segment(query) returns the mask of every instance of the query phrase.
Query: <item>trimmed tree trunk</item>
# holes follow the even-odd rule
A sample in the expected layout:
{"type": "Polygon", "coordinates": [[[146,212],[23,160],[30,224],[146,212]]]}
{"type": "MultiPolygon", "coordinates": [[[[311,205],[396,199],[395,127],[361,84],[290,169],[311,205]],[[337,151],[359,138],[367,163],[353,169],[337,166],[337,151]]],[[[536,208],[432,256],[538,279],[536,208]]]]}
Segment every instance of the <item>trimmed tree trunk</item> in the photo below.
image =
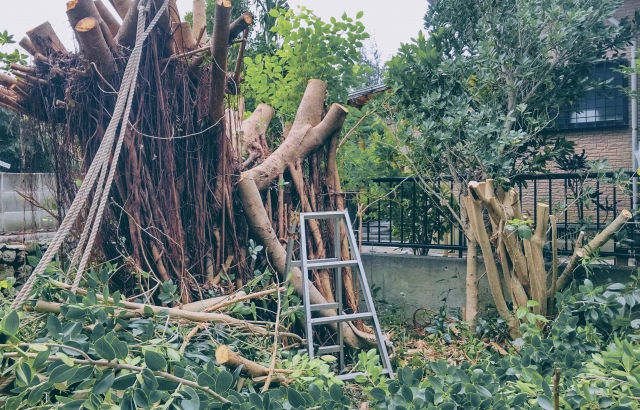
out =
{"type": "Polygon", "coordinates": [[[35,56],[38,52],[37,50],[28,37],[24,37],[19,41],[19,45],[32,56],[35,56]]]}
{"type": "MultiPolygon", "coordinates": [[[[474,181],[469,184],[469,199],[465,201],[473,234],[481,248],[492,295],[498,312],[509,324],[511,334],[516,336],[519,323],[508,309],[505,300],[509,296],[515,308],[526,307],[529,300],[534,300],[539,304],[533,307],[533,313],[547,315],[553,308],[555,290],[559,291],[567,284],[577,265],[578,260],[603,246],[617,231],[621,229],[632,215],[625,210],[606,228],[592,239],[587,247],[578,249],[574,253],[563,274],[556,282],[557,270],[557,249],[553,249],[554,260],[551,287],[547,290],[547,275],[543,253],[543,248],[546,242],[550,216],[548,204],[537,204],[535,228],[527,226],[510,226],[509,221],[515,219],[523,219],[517,192],[513,189],[507,192],[499,190],[496,198],[493,180],[478,183],[474,181]],[[488,234],[482,215],[482,208],[486,209],[491,221],[491,235],[488,234]],[[501,285],[500,273],[495,262],[496,259],[501,263],[503,280],[506,285],[506,296],[501,285]]],[[[558,246],[555,237],[555,219],[553,219],[552,246],[558,246]]]]}
{"type": "MultiPolygon", "coordinates": [[[[205,0],[193,0],[193,35],[197,38],[203,30],[206,30],[206,5],[205,0]]],[[[201,42],[206,42],[206,33],[203,33],[202,37],[201,42]]]]}
{"type": "Polygon", "coordinates": [[[115,74],[117,70],[115,61],[103,36],[100,28],[100,24],[95,18],[89,17],[80,21],[75,27],[75,31],[84,44],[84,55],[91,63],[95,63],[98,70],[103,77],[109,77],[115,74]]]}
{"type": "Polygon", "coordinates": [[[46,56],[57,53],[66,55],[67,51],[56,34],[48,20],[40,25],[28,31],[27,34],[33,45],[38,52],[46,56]]]}
{"type": "Polygon", "coordinates": [[[107,26],[113,38],[116,36],[120,28],[120,24],[117,20],[111,13],[101,0],[93,0],[100,16],[107,26]]]}
{"type": "Polygon", "coordinates": [[[112,5],[120,17],[123,21],[125,17],[130,9],[132,2],[131,0],[109,0],[112,5]]]}
{"type": "MultiPolygon", "coordinates": [[[[89,17],[95,19],[98,23],[104,39],[113,53],[118,53],[117,45],[109,28],[100,15],[96,5],[92,0],[71,0],[67,2],[67,14],[71,27],[76,27],[79,22],[84,19],[89,17]]],[[[79,44],[83,47],[85,46],[82,39],[78,37],[79,44]]],[[[92,44],[86,44],[86,46],[92,46],[92,44]]]]}
{"type": "MultiPolygon", "coordinates": [[[[239,35],[252,25],[253,21],[253,17],[251,13],[246,12],[239,17],[231,23],[230,27],[229,38],[230,43],[234,41],[239,35]]],[[[194,30],[197,35],[198,32],[194,30]]]]}

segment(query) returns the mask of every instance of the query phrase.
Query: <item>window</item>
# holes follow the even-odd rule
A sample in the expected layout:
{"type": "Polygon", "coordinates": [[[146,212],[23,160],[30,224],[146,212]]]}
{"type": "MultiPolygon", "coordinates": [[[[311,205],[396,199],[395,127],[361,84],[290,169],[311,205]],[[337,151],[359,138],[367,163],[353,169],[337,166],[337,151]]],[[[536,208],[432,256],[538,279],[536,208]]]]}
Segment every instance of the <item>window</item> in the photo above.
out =
{"type": "Polygon", "coordinates": [[[627,87],[627,78],[621,73],[613,71],[620,66],[621,62],[599,62],[594,64],[592,74],[595,79],[602,81],[609,81],[607,90],[592,90],[577,104],[566,109],[558,118],[558,129],[573,129],[616,127],[628,125],[628,99],[617,86],[627,87]]]}

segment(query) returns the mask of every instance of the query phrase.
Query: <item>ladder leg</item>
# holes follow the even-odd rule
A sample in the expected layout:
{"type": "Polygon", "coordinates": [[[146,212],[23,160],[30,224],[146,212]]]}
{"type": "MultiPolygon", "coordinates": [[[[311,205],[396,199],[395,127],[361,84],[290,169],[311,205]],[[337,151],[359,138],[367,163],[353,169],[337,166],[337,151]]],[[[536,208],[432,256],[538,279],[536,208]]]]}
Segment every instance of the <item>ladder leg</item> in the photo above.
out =
{"type": "MultiPolygon", "coordinates": [[[[336,300],[338,304],[337,315],[342,315],[343,311],[343,295],[342,272],[342,268],[339,267],[334,269],[336,300]]],[[[334,241],[335,257],[337,261],[341,261],[341,234],[340,230],[341,226],[341,218],[336,218],[334,224],[334,241]]],[[[339,362],[340,370],[345,368],[344,350],[343,331],[344,323],[337,323],[337,330],[338,344],[340,349],[339,354],[339,362]]]]}
{"type": "Polygon", "coordinates": [[[311,320],[311,309],[310,307],[311,303],[309,295],[309,282],[307,264],[308,257],[307,252],[306,234],[305,229],[306,226],[303,214],[300,214],[300,254],[303,288],[303,302],[305,309],[306,332],[307,342],[307,347],[309,358],[314,358],[313,337],[313,330],[311,320]]]}
{"type": "Polygon", "coordinates": [[[361,256],[357,247],[357,243],[355,240],[355,236],[350,221],[349,215],[345,212],[345,221],[348,234],[348,239],[352,253],[358,263],[360,285],[365,297],[365,301],[367,305],[368,311],[373,313],[374,330],[383,365],[388,371],[388,376],[392,379],[394,377],[390,361],[383,337],[381,327],[379,322],[366,276],[362,263],[361,256]]]}

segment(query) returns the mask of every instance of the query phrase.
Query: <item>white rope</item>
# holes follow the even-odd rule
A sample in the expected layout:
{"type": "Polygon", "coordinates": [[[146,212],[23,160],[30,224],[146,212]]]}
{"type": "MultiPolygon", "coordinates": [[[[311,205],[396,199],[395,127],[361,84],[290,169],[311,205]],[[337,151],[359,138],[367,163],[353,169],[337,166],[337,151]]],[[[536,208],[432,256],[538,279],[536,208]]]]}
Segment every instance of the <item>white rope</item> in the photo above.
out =
{"type": "Polygon", "coordinates": [[[145,8],[142,4],[138,5],[138,15],[136,44],[127,64],[113,114],[100,146],[74,201],[47,250],[25,284],[12,303],[11,309],[17,309],[28,299],[37,277],[42,274],[51,261],[70,231],[96,182],[99,172],[100,176],[87,222],[72,260],[71,270],[77,261],[81,248],[89,235],[88,242],[85,249],[72,287],[73,291],[77,290],[84,268],[87,264],[109,194],[128,121],[123,121],[106,182],[103,185],[117,129],[122,119],[128,119],[130,112],[137,79],[142,52],[142,46],[151,31],[168,5],[168,0],[166,0],[144,32],[145,12],[149,5],[145,8]],[[97,214],[93,219],[97,203],[99,203],[97,214]]]}

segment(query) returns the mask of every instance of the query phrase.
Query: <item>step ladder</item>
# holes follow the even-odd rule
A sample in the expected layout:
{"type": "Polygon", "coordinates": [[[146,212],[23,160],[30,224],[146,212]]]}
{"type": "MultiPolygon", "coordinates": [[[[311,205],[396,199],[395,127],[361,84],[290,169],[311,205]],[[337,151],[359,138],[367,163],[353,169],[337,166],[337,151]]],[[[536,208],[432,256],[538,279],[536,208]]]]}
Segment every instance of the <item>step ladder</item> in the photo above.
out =
{"type": "MultiPolygon", "coordinates": [[[[338,353],[341,372],[345,367],[343,331],[343,326],[337,326],[337,332],[338,344],[331,346],[321,346],[314,350],[313,337],[313,326],[344,322],[365,319],[372,319],[374,332],[379,351],[384,374],[393,379],[393,373],[390,361],[373,301],[348,213],[344,211],[331,211],[329,212],[299,213],[299,228],[300,260],[293,260],[294,235],[296,228],[296,220],[292,225],[290,230],[291,234],[287,246],[287,256],[285,270],[288,274],[291,268],[296,267],[301,269],[304,289],[303,302],[306,324],[307,350],[310,359],[317,355],[338,353]],[[309,260],[307,256],[306,221],[311,219],[322,220],[333,220],[334,226],[334,242],[335,258],[330,258],[309,260]],[[358,277],[363,294],[367,312],[348,314],[343,314],[343,298],[342,275],[341,271],[343,267],[353,267],[358,269],[358,277]],[[311,304],[309,298],[309,275],[311,270],[328,269],[334,271],[335,297],[336,303],[311,304]],[[345,223],[349,247],[354,260],[341,260],[341,222],[345,223]],[[312,318],[312,312],[333,309],[337,312],[337,316],[312,318]]],[[[352,379],[359,375],[366,375],[362,372],[353,372],[336,376],[343,380],[352,379]]]]}

